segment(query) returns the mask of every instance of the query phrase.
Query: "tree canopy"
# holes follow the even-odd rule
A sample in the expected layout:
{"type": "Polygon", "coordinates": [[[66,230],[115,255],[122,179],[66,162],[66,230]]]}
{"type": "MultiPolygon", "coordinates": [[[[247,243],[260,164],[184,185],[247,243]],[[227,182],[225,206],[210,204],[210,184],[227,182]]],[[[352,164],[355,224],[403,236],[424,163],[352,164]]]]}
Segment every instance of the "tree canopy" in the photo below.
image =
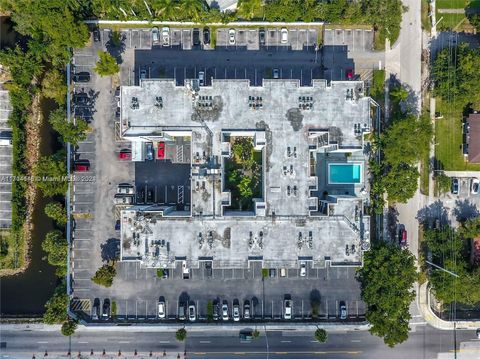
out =
{"type": "Polygon", "coordinates": [[[176,331],[176,335],[175,336],[177,341],[183,342],[186,338],[187,334],[187,332],[185,328],[181,328],[176,331]]]}
{"type": "Polygon", "coordinates": [[[66,102],[67,88],[65,79],[63,75],[57,69],[52,69],[45,74],[42,83],[42,92],[44,96],[55,100],[57,104],[62,105],[66,102]]]}
{"type": "Polygon", "coordinates": [[[88,125],[86,121],[80,118],[75,118],[75,123],[72,121],[68,122],[66,118],[65,111],[62,107],[51,112],[49,117],[49,121],[55,131],[59,133],[65,143],[68,142],[75,146],[77,143],[86,139],[86,132],[88,128],[88,125]]]}
{"type": "Polygon", "coordinates": [[[403,342],[408,338],[409,328],[408,324],[410,317],[409,308],[410,304],[415,297],[412,287],[417,278],[414,256],[408,251],[401,249],[397,246],[384,243],[380,243],[367,252],[365,252],[364,265],[358,272],[361,285],[361,295],[367,306],[366,313],[366,318],[371,325],[370,332],[382,338],[387,345],[391,347],[403,342]]]}
{"type": "Polygon", "coordinates": [[[94,71],[98,73],[102,77],[106,76],[110,76],[115,74],[119,72],[120,68],[116,60],[112,55],[107,52],[99,51],[98,53],[99,59],[97,62],[95,68],[94,66],[94,71]]]}
{"type": "Polygon", "coordinates": [[[106,264],[105,264],[97,270],[95,274],[91,279],[93,282],[99,285],[106,287],[111,287],[113,283],[113,280],[116,275],[116,270],[114,265],[106,264]]]}
{"type": "Polygon", "coordinates": [[[46,205],[44,210],[46,215],[55,221],[58,225],[63,226],[67,223],[67,215],[65,207],[59,202],[54,201],[56,202],[51,202],[46,205]]]}
{"type": "Polygon", "coordinates": [[[58,194],[63,195],[65,194],[68,188],[68,183],[66,177],[66,165],[63,151],[53,155],[40,158],[34,170],[34,174],[36,177],[36,186],[42,191],[45,196],[53,196],[58,194]]]}
{"type": "Polygon", "coordinates": [[[319,342],[321,343],[325,343],[327,341],[328,337],[328,335],[325,329],[317,328],[314,334],[315,339],[319,342]]]}
{"type": "Polygon", "coordinates": [[[78,325],[76,321],[71,319],[69,319],[63,323],[61,329],[61,333],[65,336],[70,336],[74,334],[76,330],[78,325]]]}
{"type": "Polygon", "coordinates": [[[68,301],[68,297],[66,293],[66,288],[64,283],[56,288],[53,296],[49,299],[45,305],[45,312],[43,318],[44,323],[49,324],[58,324],[62,323],[68,319],[67,313],[68,301]]]}

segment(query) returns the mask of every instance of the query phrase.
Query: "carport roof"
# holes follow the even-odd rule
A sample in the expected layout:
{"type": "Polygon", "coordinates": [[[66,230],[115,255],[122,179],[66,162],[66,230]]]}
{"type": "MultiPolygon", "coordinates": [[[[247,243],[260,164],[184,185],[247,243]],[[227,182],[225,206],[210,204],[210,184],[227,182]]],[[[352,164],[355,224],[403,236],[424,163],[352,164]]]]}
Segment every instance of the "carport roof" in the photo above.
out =
{"type": "Polygon", "coordinates": [[[468,152],[468,158],[469,162],[474,163],[480,163],[480,114],[476,113],[469,115],[467,122],[468,122],[469,129],[468,152]]]}

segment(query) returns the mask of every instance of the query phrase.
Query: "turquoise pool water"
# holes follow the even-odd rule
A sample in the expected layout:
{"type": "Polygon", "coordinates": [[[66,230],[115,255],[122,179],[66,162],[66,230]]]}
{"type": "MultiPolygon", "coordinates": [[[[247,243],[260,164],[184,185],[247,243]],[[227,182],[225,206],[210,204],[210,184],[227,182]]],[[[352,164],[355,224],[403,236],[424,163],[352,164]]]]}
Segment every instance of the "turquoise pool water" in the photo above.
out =
{"type": "Polygon", "coordinates": [[[329,164],[329,183],[334,184],[351,184],[360,183],[362,179],[362,164],[329,164]]]}

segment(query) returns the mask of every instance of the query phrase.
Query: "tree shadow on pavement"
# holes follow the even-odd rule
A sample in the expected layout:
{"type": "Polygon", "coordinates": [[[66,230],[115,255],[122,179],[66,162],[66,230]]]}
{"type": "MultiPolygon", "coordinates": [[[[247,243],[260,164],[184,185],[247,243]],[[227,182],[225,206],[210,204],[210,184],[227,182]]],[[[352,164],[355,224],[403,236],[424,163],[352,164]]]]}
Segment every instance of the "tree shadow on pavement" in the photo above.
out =
{"type": "Polygon", "coordinates": [[[390,235],[390,238],[395,238],[396,236],[397,231],[399,222],[398,219],[399,212],[398,211],[395,207],[390,206],[388,209],[387,214],[387,230],[390,235]]]}
{"type": "Polygon", "coordinates": [[[416,217],[419,223],[427,227],[432,227],[433,223],[438,219],[441,226],[448,225],[451,223],[448,217],[448,213],[449,209],[445,207],[441,200],[438,200],[433,203],[419,210],[416,217]]]}
{"type": "Polygon", "coordinates": [[[115,58],[118,64],[122,64],[123,60],[122,55],[124,52],[126,47],[125,42],[126,37],[123,33],[116,31],[112,31],[109,36],[109,40],[105,44],[108,53],[115,58]]]}
{"type": "Polygon", "coordinates": [[[106,243],[102,244],[101,245],[101,254],[102,260],[106,262],[115,261],[119,259],[120,249],[120,240],[116,238],[109,238],[106,243]]]}
{"type": "Polygon", "coordinates": [[[456,200],[455,204],[456,206],[453,211],[453,213],[455,216],[457,221],[460,222],[464,222],[469,219],[476,217],[480,214],[479,210],[477,208],[476,204],[467,199],[463,200],[456,200]]]}

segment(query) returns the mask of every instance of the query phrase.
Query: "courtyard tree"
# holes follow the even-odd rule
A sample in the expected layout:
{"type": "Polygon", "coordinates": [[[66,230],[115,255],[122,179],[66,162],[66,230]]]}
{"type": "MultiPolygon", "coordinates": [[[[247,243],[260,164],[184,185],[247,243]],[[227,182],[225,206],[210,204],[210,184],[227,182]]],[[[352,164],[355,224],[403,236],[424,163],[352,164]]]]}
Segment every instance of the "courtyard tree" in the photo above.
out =
{"type": "Polygon", "coordinates": [[[366,304],[366,318],[371,325],[370,332],[382,338],[387,345],[391,347],[403,342],[408,338],[410,314],[409,309],[410,304],[415,297],[412,287],[417,278],[414,256],[408,251],[402,250],[397,246],[381,242],[365,253],[364,266],[358,271],[362,298],[366,304]]]}
{"type": "Polygon", "coordinates": [[[99,60],[97,62],[95,68],[94,66],[94,71],[98,73],[102,77],[106,76],[110,76],[115,74],[119,72],[120,68],[115,58],[107,52],[98,51],[99,60]]]}
{"type": "Polygon", "coordinates": [[[113,279],[115,278],[116,274],[116,269],[114,264],[105,264],[97,270],[95,274],[91,279],[93,282],[99,285],[106,287],[111,287],[113,283],[113,279]]]}

